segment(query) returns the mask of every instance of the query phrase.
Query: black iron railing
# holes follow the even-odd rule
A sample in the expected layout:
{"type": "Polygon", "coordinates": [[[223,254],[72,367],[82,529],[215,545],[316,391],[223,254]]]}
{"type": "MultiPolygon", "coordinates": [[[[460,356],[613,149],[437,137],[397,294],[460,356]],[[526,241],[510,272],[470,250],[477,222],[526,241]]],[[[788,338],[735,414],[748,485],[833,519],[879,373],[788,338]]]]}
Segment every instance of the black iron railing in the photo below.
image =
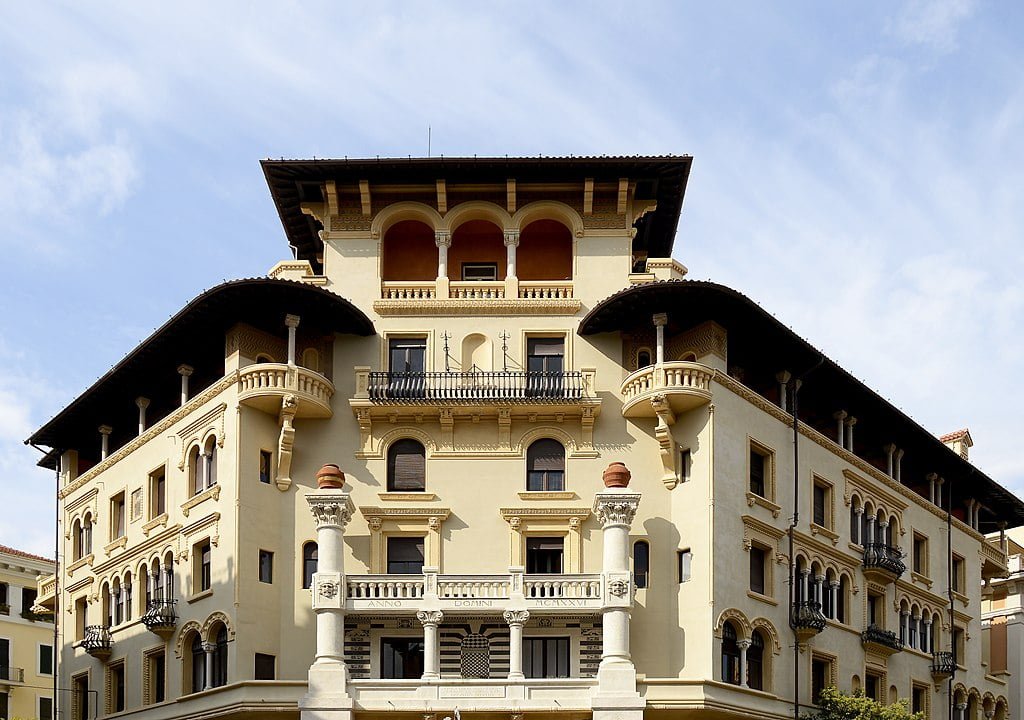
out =
{"type": "Polygon", "coordinates": [[[931,671],[933,676],[949,677],[954,674],[956,667],[956,662],[953,653],[948,651],[937,651],[932,654],[932,664],[931,671]]]}
{"type": "Polygon", "coordinates": [[[791,615],[791,624],[793,628],[812,630],[819,632],[824,629],[827,620],[821,610],[821,603],[814,601],[800,601],[793,604],[791,615]]]}
{"type": "Polygon", "coordinates": [[[450,401],[495,402],[507,401],[552,402],[583,399],[586,395],[582,373],[578,371],[540,372],[494,371],[474,372],[370,372],[369,391],[370,400],[380,401],[385,400],[408,402],[450,401]]]}
{"type": "Polygon", "coordinates": [[[903,560],[903,554],[900,549],[886,544],[878,543],[869,543],[865,545],[863,560],[863,568],[885,570],[897,577],[901,576],[906,570],[906,566],[903,560]]]}
{"type": "Polygon", "coordinates": [[[147,609],[142,618],[142,622],[149,630],[154,631],[172,629],[176,626],[177,621],[176,606],[176,599],[150,599],[147,604],[147,609]]]}
{"type": "Polygon", "coordinates": [[[873,624],[868,626],[866,630],[862,632],[862,644],[871,643],[889,648],[898,651],[903,650],[903,644],[894,632],[883,629],[873,624]]]}
{"type": "Polygon", "coordinates": [[[24,682],[24,671],[22,668],[12,667],[4,665],[0,665],[0,681],[7,682],[20,683],[24,682]]]}
{"type": "Polygon", "coordinates": [[[89,654],[110,654],[112,647],[112,636],[109,627],[104,625],[90,625],[85,627],[84,637],[81,643],[82,648],[89,654]]]}

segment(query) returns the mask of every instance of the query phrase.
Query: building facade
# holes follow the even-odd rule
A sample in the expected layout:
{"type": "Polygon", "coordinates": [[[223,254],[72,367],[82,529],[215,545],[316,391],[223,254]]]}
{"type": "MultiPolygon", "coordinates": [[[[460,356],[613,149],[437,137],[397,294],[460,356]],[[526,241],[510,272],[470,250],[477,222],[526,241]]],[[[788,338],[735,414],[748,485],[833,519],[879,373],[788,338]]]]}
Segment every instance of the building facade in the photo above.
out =
{"type": "Polygon", "coordinates": [[[37,587],[40,578],[54,576],[54,561],[8,547],[0,546],[0,719],[7,720],[13,718],[52,720],[54,689],[54,627],[52,614],[41,613],[36,605],[37,587]]]}
{"type": "Polygon", "coordinates": [[[863,691],[885,702],[905,698],[930,717],[1006,718],[1008,678],[992,672],[981,598],[1008,567],[1002,530],[1024,523],[1023,503],[968,463],[964,440],[933,437],[741,294],[713,283],[689,281],[671,254],[690,166],[689,157],[267,161],[262,165],[294,255],[263,278],[229,282],[199,296],[29,440],[53,449],[43,461],[61,473],[61,591],[43,582],[40,603],[60,610],[62,639],[59,672],[72,716],[372,718],[395,710],[416,717],[485,713],[583,718],[755,715],[781,718],[809,710],[822,686],[863,691]],[[333,462],[346,479],[318,490],[317,471],[333,462]]]}

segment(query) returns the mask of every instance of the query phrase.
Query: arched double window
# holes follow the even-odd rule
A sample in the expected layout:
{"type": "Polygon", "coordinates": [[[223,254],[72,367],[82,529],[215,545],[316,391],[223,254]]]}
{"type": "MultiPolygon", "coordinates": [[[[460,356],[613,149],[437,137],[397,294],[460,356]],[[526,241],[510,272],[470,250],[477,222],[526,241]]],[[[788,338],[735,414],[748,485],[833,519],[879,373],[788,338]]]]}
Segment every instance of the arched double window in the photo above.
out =
{"type": "Polygon", "coordinates": [[[318,543],[310,541],[303,544],[302,561],[302,588],[306,589],[311,588],[313,580],[313,575],[317,572],[318,560],[318,543]]]}
{"type": "Polygon", "coordinates": [[[747,683],[750,688],[758,690],[765,690],[765,677],[764,656],[765,640],[761,630],[755,630],[751,636],[751,643],[747,650],[747,683]]]}
{"type": "Polygon", "coordinates": [[[220,687],[227,684],[228,646],[227,628],[221,623],[213,636],[215,640],[214,649],[211,655],[210,661],[212,662],[212,687],[220,687]]]}
{"type": "Polygon", "coordinates": [[[391,444],[388,450],[387,463],[387,491],[392,492],[419,492],[425,490],[425,448],[419,441],[407,438],[398,440],[391,444]]]}
{"type": "Polygon", "coordinates": [[[189,470],[191,489],[193,496],[215,485],[217,481],[216,465],[216,454],[217,446],[215,438],[211,435],[207,440],[202,448],[197,445],[190,450],[189,457],[189,470]]]}
{"type": "Polygon", "coordinates": [[[188,675],[190,679],[189,691],[193,693],[200,692],[205,689],[206,663],[206,655],[200,634],[197,632],[193,634],[190,646],[190,666],[188,675]]]}
{"type": "Polygon", "coordinates": [[[565,457],[565,449],[558,441],[551,439],[542,439],[534,442],[527,448],[527,491],[564,491],[565,457]]]}

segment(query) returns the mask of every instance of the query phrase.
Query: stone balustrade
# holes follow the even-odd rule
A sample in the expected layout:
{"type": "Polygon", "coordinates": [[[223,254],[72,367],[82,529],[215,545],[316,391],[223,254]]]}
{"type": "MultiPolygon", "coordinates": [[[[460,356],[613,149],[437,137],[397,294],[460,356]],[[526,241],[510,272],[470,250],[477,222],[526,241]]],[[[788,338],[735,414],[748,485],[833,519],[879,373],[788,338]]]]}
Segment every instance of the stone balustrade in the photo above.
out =
{"type": "Polygon", "coordinates": [[[335,389],[331,381],[319,373],[303,367],[278,363],[257,363],[242,368],[239,372],[238,386],[240,403],[275,414],[280,410],[282,397],[289,395],[294,396],[297,405],[296,418],[323,418],[332,416],[331,402],[335,389]]]}
{"type": "Polygon", "coordinates": [[[712,395],[711,385],[715,372],[712,368],[695,362],[683,361],[672,361],[657,365],[651,365],[640,369],[627,376],[619,389],[623,399],[623,416],[628,417],[654,417],[657,413],[656,403],[663,399],[674,413],[682,412],[709,402],[712,395]]]}

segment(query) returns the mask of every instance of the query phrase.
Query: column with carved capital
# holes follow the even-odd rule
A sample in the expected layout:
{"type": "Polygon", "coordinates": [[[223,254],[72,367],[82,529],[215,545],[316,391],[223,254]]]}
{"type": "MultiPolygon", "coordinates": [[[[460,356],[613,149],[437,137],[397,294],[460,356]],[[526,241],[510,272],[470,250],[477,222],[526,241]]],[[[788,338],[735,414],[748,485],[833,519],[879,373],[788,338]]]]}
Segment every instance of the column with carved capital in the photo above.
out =
{"type": "Polygon", "coordinates": [[[629,472],[622,464],[612,464],[605,472],[605,489],[596,494],[593,511],[602,528],[603,552],[602,572],[605,590],[602,627],[602,658],[598,671],[598,686],[593,702],[595,720],[606,717],[620,718],[638,713],[642,716],[643,702],[636,690],[636,671],[629,655],[630,615],[633,591],[631,574],[629,568],[629,531],[641,497],[640,493],[628,490],[629,472]]]}
{"type": "Polygon", "coordinates": [[[422,679],[426,680],[439,678],[439,643],[438,626],[443,620],[443,613],[439,610],[422,610],[417,613],[417,619],[421,622],[424,632],[424,658],[422,679]]]}
{"type": "Polygon", "coordinates": [[[451,244],[451,235],[446,231],[435,231],[435,243],[438,249],[438,269],[436,283],[436,299],[443,300],[447,300],[449,296],[448,257],[448,250],[451,244]]]}
{"type": "Polygon", "coordinates": [[[312,604],[316,617],[316,651],[315,660],[309,671],[308,693],[300,703],[303,720],[348,720],[351,716],[352,703],[346,691],[348,676],[344,656],[344,618],[345,584],[343,552],[344,529],[351,519],[355,509],[347,488],[330,487],[309,492],[306,497],[317,526],[318,557],[317,572],[313,574],[312,593],[312,604]]]}
{"type": "Polygon", "coordinates": [[[519,230],[505,230],[504,235],[504,243],[506,247],[507,261],[505,284],[506,288],[506,298],[518,298],[519,294],[519,283],[517,273],[517,262],[516,251],[519,244],[519,230]]]}
{"type": "Polygon", "coordinates": [[[522,658],[523,627],[529,618],[529,612],[525,610],[506,610],[503,614],[504,619],[508,623],[510,632],[509,659],[509,679],[523,679],[522,658]]]}

